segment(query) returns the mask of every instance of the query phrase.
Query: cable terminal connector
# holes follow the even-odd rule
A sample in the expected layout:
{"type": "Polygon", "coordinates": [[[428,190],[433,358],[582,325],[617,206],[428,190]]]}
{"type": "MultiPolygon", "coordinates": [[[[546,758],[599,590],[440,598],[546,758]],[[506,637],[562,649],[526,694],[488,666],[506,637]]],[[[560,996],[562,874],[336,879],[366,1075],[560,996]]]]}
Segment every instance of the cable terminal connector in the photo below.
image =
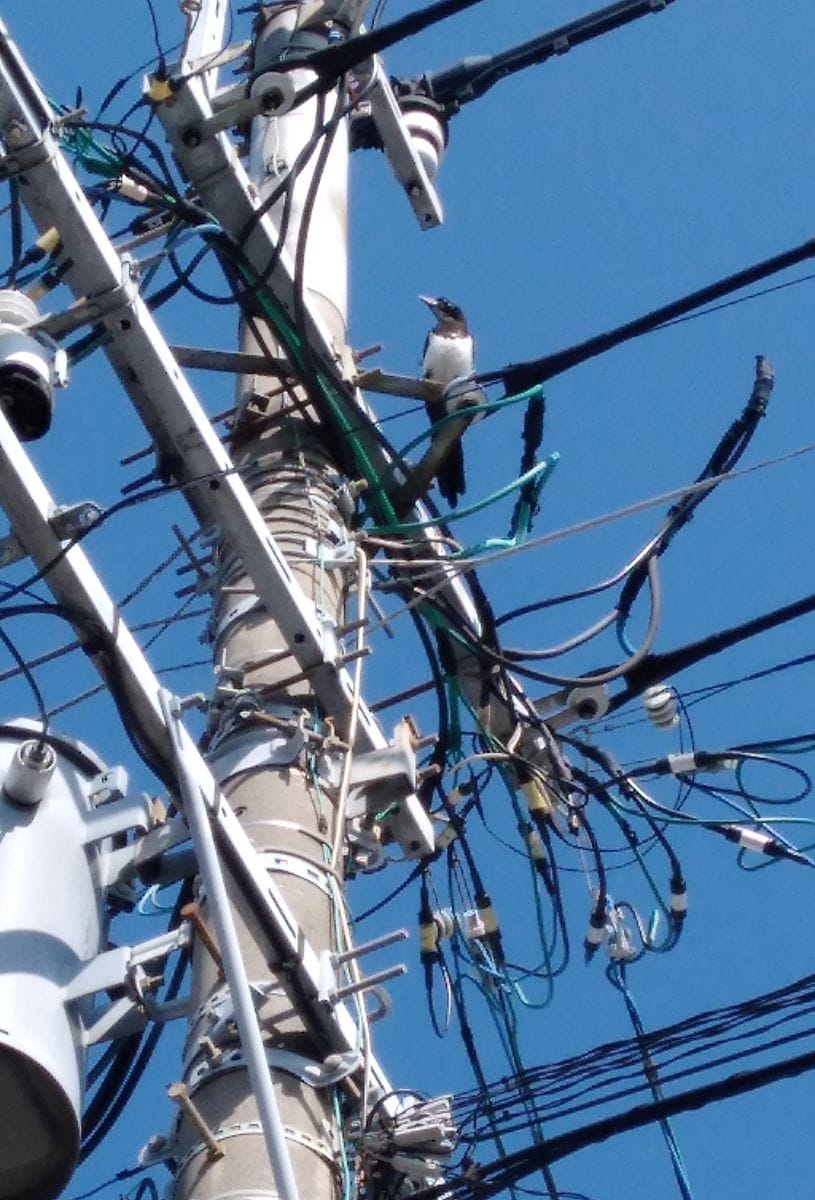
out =
{"type": "Polygon", "coordinates": [[[540,835],[537,829],[530,827],[525,831],[525,837],[531,858],[535,862],[539,862],[545,860],[545,849],[540,835]]]}
{"type": "Polygon", "coordinates": [[[521,782],[520,789],[526,800],[530,814],[539,814],[546,819],[550,817],[555,807],[556,802],[551,792],[537,776],[531,775],[529,779],[521,782]]]}
{"type": "Polygon", "coordinates": [[[670,891],[669,906],[672,918],[677,923],[682,923],[686,916],[688,905],[687,891],[685,881],[682,876],[673,876],[670,882],[670,891]]]}
{"type": "Polygon", "coordinates": [[[737,843],[741,847],[776,859],[784,858],[807,865],[811,865],[804,855],[786,846],[770,835],[751,828],[738,826],[730,826],[719,830],[727,840],[737,843]]]}
{"type": "Polygon", "coordinates": [[[107,187],[109,191],[135,203],[144,203],[154,195],[144,186],[126,174],[122,174],[108,181],[107,187]]]}
{"type": "Polygon", "coordinates": [[[458,831],[454,822],[450,821],[445,824],[436,832],[435,841],[435,846],[437,850],[445,850],[458,836],[458,831]]]}
{"type": "Polygon", "coordinates": [[[601,908],[595,908],[591,915],[589,926],[584,939],[584,960],[587,965],[594,956],[599,948],[606,940],[608,935],[606,917],[605,905],[601,908]]]}
{"type": "Polygon", "coordinates": [[[762,355],[756,355],[756,362],[755,383],[747,407],[748,411],[755,412],[762,416],[766,414],[766,408],[774,387],[775,379],[774,368],[768,359],[762,355]]]}

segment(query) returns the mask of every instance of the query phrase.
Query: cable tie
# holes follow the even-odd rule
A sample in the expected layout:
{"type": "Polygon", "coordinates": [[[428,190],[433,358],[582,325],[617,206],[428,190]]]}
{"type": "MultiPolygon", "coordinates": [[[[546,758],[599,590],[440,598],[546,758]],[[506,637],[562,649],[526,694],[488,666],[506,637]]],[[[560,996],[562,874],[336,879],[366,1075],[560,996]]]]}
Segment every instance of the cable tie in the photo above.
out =
{"type": "Polygon", "coordinates": [[[666,759],[661,761],[667,763],[667,770],[674,775],[679,775],[696,771],[700,766],[697,755],[692,752],[685,752],[676,754],[668,755],[666,759]]]}
{"type": "Polygon", "coordinates": [[[149,78],[149,84],[146,92],[147,98],[156,104],[163,103],[173,96],[174,90],[170,79],[166,77],[154,76],[149,78]]]}
{"type": "Polygon", "coordinates": [[[442,850],[446,849],[458,836],[458,832],[453,822],[448,822],[436,835],[435,842],[437,849],[442,850]]]}
{"type": "Polygon", "coordinates": [[[544,847],[539,832],[534,828],[529,828],[526,834],[526,841],[533,861],[538,862],[545,858],[545,854],[544,847]]]}
{"type": "Polygon", "coordinates": [[[428,921],[423,921],[419,923],[419,941],[420,957],[424,959],[425,957],[436,956],[438,952],[439,936],[439,929],[436,923],[432,918],[428,921]]]}
{"type": "Polygon", "coordinates": [[[530,813],[539,813],[548,818],[554,809],[554,804],[547,789],[538,778],[532,776],[529,780],[521,782],[520,789],[526,800],[530,813]]]}

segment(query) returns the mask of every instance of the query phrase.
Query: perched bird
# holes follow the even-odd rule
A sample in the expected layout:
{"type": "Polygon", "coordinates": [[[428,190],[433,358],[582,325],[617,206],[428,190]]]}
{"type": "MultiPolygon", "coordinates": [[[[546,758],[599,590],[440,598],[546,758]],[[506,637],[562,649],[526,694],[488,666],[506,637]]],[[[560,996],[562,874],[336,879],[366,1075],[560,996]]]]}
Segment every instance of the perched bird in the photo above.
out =
{"type": "MultiPolygon", "coordinates": [[[[436,320],[425,341],[422,364],[423,378],[446,386],[456,379],[470,375],[474,368],[474,341],[461,308],[446,298],[419,297],[430,308],[436,320]]],[[[449,448],[437,472],[437,481],[441,494],[451,507],[455,507],[459,496],[465,492],[464,460],[461,439],[462,429],[449,448]]],[[[428,416],[432,424],[469,403],[464,393],[449,400],[430,400],[425,402],[428,416]]]]}

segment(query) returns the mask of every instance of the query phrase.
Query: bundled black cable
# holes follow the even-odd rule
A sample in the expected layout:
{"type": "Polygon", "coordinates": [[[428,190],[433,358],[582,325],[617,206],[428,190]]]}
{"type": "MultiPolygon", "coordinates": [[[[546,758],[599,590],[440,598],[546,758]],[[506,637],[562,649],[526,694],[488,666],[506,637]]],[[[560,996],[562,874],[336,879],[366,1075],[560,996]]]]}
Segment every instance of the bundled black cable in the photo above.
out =
{"type": "MultiPolygon", "coordinates": [[[[756,358],[755,382],[749,399],[744,409],[724,435],[705,466],[693,483],[697,484],[732,471],[746,450],[766,410],[774,385],[774,371],[768,359],[758,354],[756,358]]],[[[713,485],[710,489],[691,492],[681,497],[668,511],[664,527],[654,542],[651,555],[662,556],[677,534],[691,519],[699,505],[710,495],[717,485],[713,485]]],[[[622,589],[618,605],[619,624],[624,625],[636,599],[647,578],[647,559],[640,561],[630,574],[622,589]]]]}

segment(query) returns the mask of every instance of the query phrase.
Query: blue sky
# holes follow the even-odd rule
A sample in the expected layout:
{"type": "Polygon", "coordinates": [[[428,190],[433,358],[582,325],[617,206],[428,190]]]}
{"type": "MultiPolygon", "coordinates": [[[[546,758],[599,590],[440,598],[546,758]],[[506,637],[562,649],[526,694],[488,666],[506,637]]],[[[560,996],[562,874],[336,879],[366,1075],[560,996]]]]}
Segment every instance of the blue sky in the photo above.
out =
{"type": "MultiPolygon", "coordinates": [[[[806,0],[675,0],[666,11],[501,84],[452,120],[450,144],[438,181],[448,220],[442,230],[420,233],[380,154],[365,151],[352,162],[351,342],[384,342],[379,366],[415,374],[428,317],[418,293],[449,295],[467,310],[484,370],[558,349],[809,238],[815,209],[811,116],[815,103],[811,58],[815,13],[806,0]]],[[[755,354],[765,353],[776,367],[776,393],[743,464],[757,464],[814,443],[815,285],[803,283],[638,340],[549,383],[544,451],[562,456],[543,497],[536,535],[599,516],[692,480],[750,393],[755,354]]],[[[815,873],[787,864],[751,874],[738,870],[734,848],[700,829],[676,834],[692,905],[678,949],[634,965],[630,979],[649,1027],[777,986],[811,970],[809,931],[815,873]]],[[[811,454],[724,485],[709,499],[663,560],[664,613],[657,649],[669,649],[812,591],[811,454]]],[[[676,1129],[696,1196],[810,1196],[806,1173],[813,1081],[807,1077],[677,1120],[676,1129]]],[[[153,54],[146,5],[135,0],[44,6],[6,0],[1,14],[51,97],[71,103],[79,83],[93,111],[113,82],[153,54]]],[[[128,478],[116,461],[146,440],[111,372],[95,359],[77,369],[35,459],[59,502],[89,497],[109,505],[128,478]]],[[[538,596],[582,588],[621,567],[658,526],[658,508],[484,568],[482,579],[497,613],[538,596]]],[[[538,1064],[629,1033],[623,1004],[604,979],[601,955],[587,968],[576,954],[548,1009],[521,1014],[520,1039],[526,1061],[538,1064]]],[[[407,76],[522,40],[587,11],[572,1],[483,4],[387,55],[390,71],[407,76]]],[[[815,698],[811,668],[733,690],[692,710],[697,743],[706,748],[809,731],[815,698]]],[[[414,948],[407,948],[411,977],[392,987],[394,1014],[377,1029],[377,1050],[395,1084],[438,1093],[470,1086],[455,1034],[439,1048],[427,1021],[414,948]]],[[[677,1194],[665,1150],[653,1128],[566,1160],[555,1172],[559,1184],[600,1200],[664,1200],[677,1194]]],[[[118,597],[172,548],[171,520],[191,524],[180,506],[164,503],[120,516],[85,547],[118,597]]],[[[129,1164],[146,1137],[168,1123],[160,1089],[177,1076],[177,1037],[170,1036],[124,1120],[66,1193],[70,1198],[129,1164]]],[[[518,475],[520,412],[482,422],[467,435],[468,498],[485,496],[518,475]]],[[[811,651],[812,617],[745,644],[682,675],[679,687],[690,690],[811,651]]],[[[528,951],[531,900],[512,859],[486,836],[477,843],[486,879],[520,957],[528,951]]],[[[366,693],[372,701],[427,677],[411,630],[397,627],[398,642],[380,639],[366,668],[366,693]]],[[[107,705],[88,704],[65,713],[63,728],[89,742],[110,762],[125,761],[139,786],[150,787],[107,705]]],[[[233,314],[185,300],[162,312],[169,340],[230,345],[233,314]]],[[[511,646],[553,645],[606,611],[589,603],[527,618],[505,632],[511,646]]],[[[676,738],[641,724],[623,732],[597,729],[596,740],[630,759],[647,759],[676,749],[676,738]]],[[[508,500],[457,526],[464,545],[505,533],[512,504],[508,500]]],[[[42,673],[49,703],[60,703],[93,681],[78,664],[42,673]]],[[[206,657],[192,630],[155,647],[156,667],[206,657]]],[[[579,947],[590,905],[579,874],[566,886],[573,940],[579,947]]],[[[472,1009],[492,1074],[505,1073],[487,1013],[472,1009]]],[[[403,876],[395,865],[386,878],[355,884],[351,903],[361,908],[403,876]]],[[[149,620],[172,606],[171,582],[136,605],[133,620],[149,620]]],[[[382,913],[378,929],[415,924],[416,894],[382,913]]],[[[182,23],[175,4],[156,2],[164,44],[177,41],[182,23]]],[[[195,377],[211,413],[230,403],[227,385],[195,377]]],[[[424,420],[414,413],[385,426],[397,446],[410,440],[424,420]]],[[[640,879],[622,872],[614,894],[646,906],[640,879]]],[[[60,640],[37,625],[19,635],[31,653],[60,640]]],[[[30,712],[26,690],[6,687],[3,713],[30,712]]],[[[204,671],[171,677],[179,692],[207,686],[204,671]]],[[[559,663],[570,674],[606,661],[599,652],[559,663]]],[[[426,733],[436,728],[430,703],[411,706],[426,733]]],[[[495,821],[504,823],[505,797],[497,789],[488,795],[495,821]]],[[[419,7],[413,0],[390,0],[389,18],[419,7]]],[[[135,81],[112,110],[117,115],[138,95],[135,81]]],[[[401,402],[376,398],[382,417],[397,412],[401,402]]],[[[786,781],[767,775],[768,795],[782,795],[786,781]]],[[[770,282],[786,283],[809,273],[806,264],[770,282]]],[[[149,936],[147,921],[126,936],[149,936]]],[[[805,800],[797,815],[815,816],[805,800]]]]}

